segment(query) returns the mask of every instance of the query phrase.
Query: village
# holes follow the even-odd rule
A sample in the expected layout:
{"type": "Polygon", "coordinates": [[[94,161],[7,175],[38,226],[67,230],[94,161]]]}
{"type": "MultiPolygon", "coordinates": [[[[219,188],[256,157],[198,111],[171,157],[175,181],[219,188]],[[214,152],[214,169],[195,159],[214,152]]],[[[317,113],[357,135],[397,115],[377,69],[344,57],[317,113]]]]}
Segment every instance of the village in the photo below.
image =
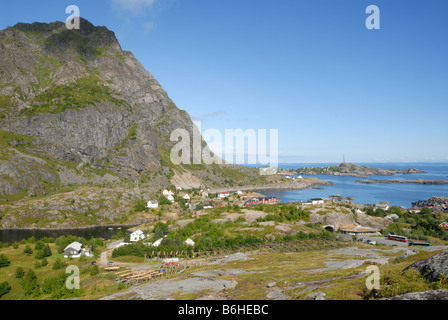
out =
{"type": "MultiPolygon", "coordinates": [[[[280,203],[280,199],[276,197],[268,197],[256,192],[251,192],[245,193],[240,190],[234,192],[224,191],[213,193],[208,190],[188,190],[184,191],[179,187],[161,190],[161,195],[172,204],[180,200],[187,209],[193,212],[192,217],[198,217],[208,213],[204,210],[215,208],[220,208],[224,206],[237,206],[243,208],[248,208],[260,205],[276,204],[280,203]]],[[[381,228],[377,228],[370,226],[364,226],[354,221],[348,221],[348,223],[335,226],[330,224],[323,225],[323,229],[333,233],[337,231],[342,234],[352,236],[356,238],[364,236],[364,241],[368,244],[375,245],[376,243],[390,245],[398,245],[390,240],[390,236],[378,238],[381,236],[381,228]],[[369,238],[369,236],[375,237],[375,239],[369,238]]],[[[439,199],[434,199],[424,200],[413,202],[410,208],[399,207],[402,211],[406,211],[410,213],[417,214],[424,208],[429,208],[434,213],[441,212],[448,213],[448,202],[447,198],[439,199]]],[[[345,198],[350,203],[351,198],[346,198],[340,195],[333,195],[326,198],[312,198],[306,201],[296,201],[291,203],[298,204],[304,208],[309,207],[324,207],[337,203],[342,203],[345,198]]],[[[125,245],[146,239],[149,235],[148,230],[142,230],[137,228],[132,229],[129,238],[129,242],[122,241],[118,246],[125,245]]],[[[386,202],[382,202],[372,205],[366,205],[365,207],[375,211],[380,210],[386,212],[392,207],[386,202]]],[[[159,209],[159,202],[156,200],[148,200],[146,207],[147,210],[155,211],[159,209]]],[[[162,237],[153,242],[144,242],[146,246],[158,247],[169,232],[164,232],[162,237]]],[[[382,217],[387,221],[391,223],[397,220],[399,216],[393,212],[382,217]]],[[[194,248],[195,243],[190,237],[184,240],[185,245],[190,246],[194,248]]],[[[439,224],[448,234],[448,222],[445,221],[439,224]]],[[[351,209],[355,214],[366,214],[359,208],[363,206],[351,209]]]]}
{"type": "MultiPolygon", "coordinates": [[[[365,206],[355,203],[339,195],[282,204],[277,197],[267,197],[255,191],[216,191],[200,189],[185,189],[173,187],[161,190],[150,199],[145,199],[143,214],[154,219],[122,231],[119,237],[106,241],[100,239],[87,240],[74,237],[69,237],[63,241],[56,239],[55,244],[49,243],[54,253],[47,257],[48,262],[36,264],[36,273],[52,264],[56,265],[60,259],[79,266],[86,273],[91,272],[91,279],[107,279],[109,291],[93,296],[101,298],[110,294],[110,300],[122,294],[120,288],[136,292],[141,289],[141,297],[164,297],[165,291],[157,283],[172,284],[171,294],[177,290],[171,279],[188,277],[191,272],[199,274],[204,267],[231,262],[235,265],[245,262],[245,268],[250,268],[250,261],[268,259],[269,263],[281,263],[273,257],[281,256],[286,259],[328,250],[342,250],[347,247],[354,252],[366,246],[376,250],[393,250],[398,253],[420,250],[435,250],[446,245],[446,238],[433,232],[430,241],[419,241],[409,228],[407,236],[403,236],[399,229],[390,228],[409,214],[413,220],[431,213],[446,233],[448,227],[443,210],[444,199],[433,199],[413,203],[412,208],[419,206],[419,212],[391,206],[387,203],[365,206]],[[438,203],[438,212],[432,209],[438,203]]],[[[197,293],[210,288],[218,290],[220,280],[228,288],[234,287],[236,282],[229,282],[224,279],[216,278],[204,287],[204,282],[197,279],[184,285],[197,293]]],[[[277,291],[268,286],[266,290],[268,299],[272,298],[277,291]]],[[[17,245],[11,245],[2,251],[11,254],[17,245]]],[[[95,294],[96,288],[87,285],[87,289],[95,294]]],[[[30,246],[26,241],[19,248],[30,246]]],[[[43,274],[38,274],[38,278],[46,278],[43,274]]],[[[243,274],[238,281],[243,281],[243,274]]],[[[359,265],[357,260],[354,265],[359,265]]]]}

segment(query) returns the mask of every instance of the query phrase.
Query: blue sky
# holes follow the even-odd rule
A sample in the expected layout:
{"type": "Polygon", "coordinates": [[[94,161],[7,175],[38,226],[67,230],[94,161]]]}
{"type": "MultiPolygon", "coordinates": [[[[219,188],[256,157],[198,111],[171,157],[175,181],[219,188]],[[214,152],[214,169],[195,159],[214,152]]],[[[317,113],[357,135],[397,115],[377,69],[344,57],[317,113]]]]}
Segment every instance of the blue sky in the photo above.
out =
{"type": "Polygon", "coordinates": [[[349,162],[430,161],[448,161],[447,137],[448,101],[448,1],[444,0],[233,0],[164,0],[28,1],[19,0],[1,3],[0,29],[21,22],[38,22],[64,21],[69,16],[64,12],[67,6],[73,4],[79,6],[81,15],[96,25],[106,26],[116,34],[123,49],[131,51],[158,80],[179,108],[187,110],[193,118],[201,120],[204,129],[279,129],[279,162],[341,162],[343,152],[349,162]],[[365,25],[367,6],[374,4],[380,8],[380,30],[368,30],[365,25]]]}

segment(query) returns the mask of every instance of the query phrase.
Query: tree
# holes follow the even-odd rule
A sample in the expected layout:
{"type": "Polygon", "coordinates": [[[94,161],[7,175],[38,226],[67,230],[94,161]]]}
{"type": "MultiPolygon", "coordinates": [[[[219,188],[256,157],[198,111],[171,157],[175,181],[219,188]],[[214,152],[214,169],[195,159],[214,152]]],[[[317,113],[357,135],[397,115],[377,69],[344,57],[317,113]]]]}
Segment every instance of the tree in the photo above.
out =
{"type": "Polygon", "coordinates": [[[419,214],[424,217],[428,218],[432,218],[433,217],[433,213],[431,209],[427,207],[426,207],[422,208],[422,209],[419,214]]]}
{"type": "Polygon", "coordinates": [[[20,266],[16,268],[15,277],[15,278],[20,279],[22,279],[24,277],[25,273],[22,267],[21,268],[20,266]]]}
{"type": "Polygon", "coordinates": [[[35,296],[39,295],[40,291],[37,280],[37,277],[35,273],[32,269],[29,269],[24,276],[22,281],[22,285],[24,292],[25,295],[30,295],[34,294],[35,296]]]}
{"type": "Polygon", "coordinates": [[[64,268],[68,265],[67,264],[64,260],[63,262],[60,258],[57,258],[53,265],[53,269],[59,269],[64,268]]]}
{"type": "Polygon", "coordinates": [[[10,265],[10,261],[9,260],[4,254],[0,254],[0,268],[6,267],[10,265]]]}
{"type": "Polygon", "coordinates": [[[90,270],[90,275],[93,276],[99,274],[99,269],[98,265],[95,265],[91,267],[90,270]]]}
{"type": "Polygon", "coordinates": [[[34,252],[33,251],[29,245],[26,245],[25,250],[24,248],[24,253],[28,255],[30,255],[34,252]]]}
{"type": "Polygon", "coordinates": [[[42,259],[48,257],[52,255],[52,252],[48,244],[44,246],[43,249],[42,249],[36,253],[36,258],[38,259],[42,259]]]}
{"type": "Polygon", "coordinates": [[[143,212],[146,208],[146,204],[145,201],[141,200],[138,200],[135,205],[134,208],[134,212],[139,213],[139,212],[143,212]]]}
{"type": "Polygon", "coordinates": [[[44,247],[44,243],[41,241],[39,241],[35,243],[35,250],[42,250],[44,247]]]}
{"type": "Polygon", "coordinates": [[[0,283],[0,297],[1,297],[6,294],[11,290],[11,287],[8,282],[4,281],[5,282],[0,283]]]}

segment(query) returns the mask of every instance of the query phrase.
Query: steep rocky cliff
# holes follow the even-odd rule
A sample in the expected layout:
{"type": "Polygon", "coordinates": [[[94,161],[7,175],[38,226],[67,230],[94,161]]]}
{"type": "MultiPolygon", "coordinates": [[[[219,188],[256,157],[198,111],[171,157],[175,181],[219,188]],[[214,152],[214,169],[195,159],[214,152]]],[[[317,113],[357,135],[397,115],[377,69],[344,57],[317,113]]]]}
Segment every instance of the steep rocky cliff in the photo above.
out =
{"type": "MultiPolygon", "coordinates": [[[[81,18],[80,29],[68,30],[63,22],[18,24],[0,31],[0,222],[3,227],[45,226],[50,222],[56,226],[68,222],[60,217],[68,217],[73,222],[83,215],[89,222],[67,224],[76,225],[124,221],[123,215],[130,213],[136,200],[147,200],[159,189],[173,184],[184,188],[197,187],[227,187],[275,181],[277,177],[261,177],[257,169],[233,165],[175,164],[170,160],[170,151],[177,142],[170,141],[170,134],[176,129],[184,129],[193,137],[194,124],[186,111],[179,109],[157,81],[129,51],[123,51],[113,32],[104,27],[96,26],[81,18]],[[112,201],[122,195],[124,190],[130,194],[128,202],[112,201]],[[98,194],[98,198],[86,199],[86,189],[98,194]],[[145,190],[141,192],[128,191],[137,186],[145,190]]],[[[207,144],[200,139],[200,149],[209,152],[207,144]]]]}
{"type": "MultiPolygon", "coordinates": [[[[0,157],[0,194],[9,195],[21,193],[35,194],[46,193],[49,188],[69,183],[111,183],[139,181],[154,186],[170,185],[172,179],[186,186],[185,179],[197,187],[207,181],[219,184],[225,179],[210,166],[174,166],[169,159],[169,152],[175,143],[169,140],[171,132],[176,129],[186,129],[192,137],[193,124],[187,112],[178,108],[154,77],[139,63],[131,52],[123,51],[113,32],[104,27],[95,26],[81,18],[80,30],[68,30],[63,22],[23,24],[19,23],[0,32],[0,131],[2,135],[0,157]]],[[[244,174],[235,176],[255,178],[256,170],[244,169],[244,174]]],[[[240,171],[240,167],[231,166],[232,170],[240,171]]]]}

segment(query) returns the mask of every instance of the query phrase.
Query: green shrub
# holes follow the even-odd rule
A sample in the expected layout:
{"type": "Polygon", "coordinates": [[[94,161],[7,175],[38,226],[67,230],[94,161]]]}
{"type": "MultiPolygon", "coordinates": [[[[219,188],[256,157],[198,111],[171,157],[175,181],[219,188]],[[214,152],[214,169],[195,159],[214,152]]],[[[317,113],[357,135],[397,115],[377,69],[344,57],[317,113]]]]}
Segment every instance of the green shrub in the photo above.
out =
{"type": "Polygon", "coordinates": [[[90,275],[93,276],[99,274],[99,269],[98,265],[93,265],[95,266],[91,266],[90,269],[90,275]]]}
{"type": "Polygon", "coordinates": [[[8,282],[4,281],[5,282],[0,283],[0,298],[4,295],[10,292],[11,288],[11,287],[8,282]]]}
{"type": "Polygon", "coordinates": [[[16,270],[15,274],[15,278],[20,279],[22,279],[24,277],[25,273],[22,267],[17,267],[16,270]]]}
{"type": "Polygon", "coordinates": [[[0,268],[6,267],[10,265],[10,261],[9,260],[4,254],[0,254],[0,268]]]}
{"type": "Polygon", "coordinates": [[[59,258],[57,258],[53,265],[53,269],[55,270],[60,269],[67,267],[68,264],[64,261],[59,258]]]}

